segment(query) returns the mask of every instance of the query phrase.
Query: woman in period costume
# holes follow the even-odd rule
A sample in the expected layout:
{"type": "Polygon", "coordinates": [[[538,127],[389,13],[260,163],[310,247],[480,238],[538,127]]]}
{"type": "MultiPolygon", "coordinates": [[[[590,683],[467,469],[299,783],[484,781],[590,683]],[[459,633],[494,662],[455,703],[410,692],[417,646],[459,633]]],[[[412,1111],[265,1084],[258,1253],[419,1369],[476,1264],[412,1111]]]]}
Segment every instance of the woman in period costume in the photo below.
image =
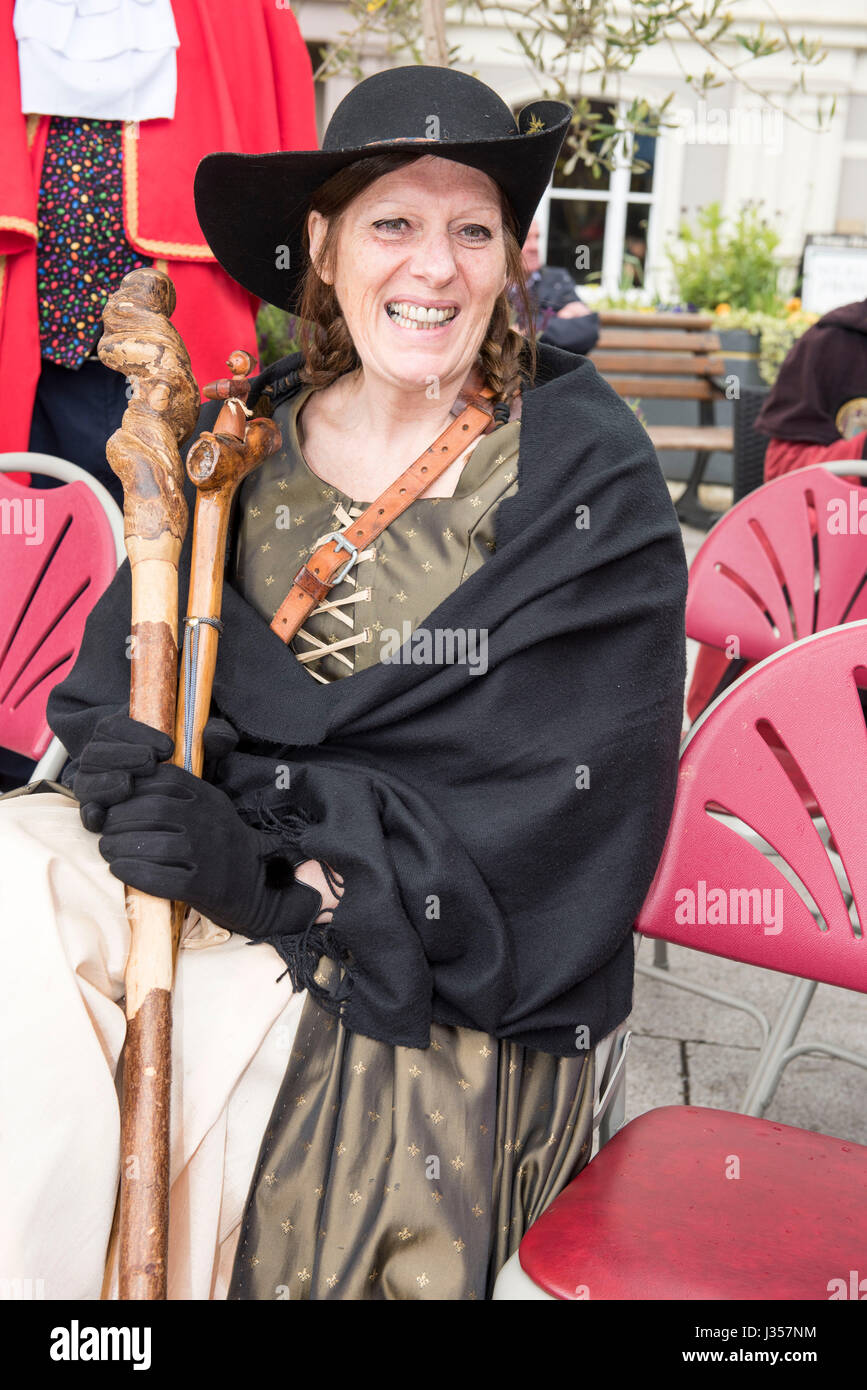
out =
{"type": "MultiPolygon", "coordinates": [[[[66,1167],[17,1168],[36,1274],[44,1258],[57,1283],[93,1280],[108,1238],[118,1159],[113,1074],[122,1037],[123,896],[119,881],[191,905],[176,974],[170,1296],[251,1299],[482,1299],[526,1228],[590,1157],[595,1053],[632,1007],[632,927],[664,842],[674,791],[684,672],[685,567],[678,526],[651,446],[640,424],[585,359],[527,342],[509,327],[508,295],[522,284],[520,249],[571,117],[562,103],[536,101],[518,119],[483,83],[448,69],[404,68],[366,79],[337,107],[319,152],[208,156],[196,175],[198,218],[219,262],[253,295],[298,309],[310,327],[304,351],[254,378],[247,406],[279,423],[283,447],[242,485],[234,517],[213,706],[210,781],[166,765],[171,741],[128,718],[129,564],[93,611],[75,670],[51,695],[50,721],[72,754],[64,779],[75,793],[0,799],[0,840],[29,874],[11,913],[27,911],[43,951],[29,988],[43,988],[64,1056],[44,1045],[41,1079],[15,1097],[38,1130],[48,1108],[66,1167]],[[465,399],[490,410],[485,430],[367,546],[352,547],[353,525],[463,411],[465,399]],[[348,559],[337,583],[323,595],[306,563],[334,532],[348,559]],[[285,596],[302,586],[317,599],[288,647],[280,635],[285,596]]],[[[188,584],[190,536],[180,560],[181,604],[188,584]]]]}

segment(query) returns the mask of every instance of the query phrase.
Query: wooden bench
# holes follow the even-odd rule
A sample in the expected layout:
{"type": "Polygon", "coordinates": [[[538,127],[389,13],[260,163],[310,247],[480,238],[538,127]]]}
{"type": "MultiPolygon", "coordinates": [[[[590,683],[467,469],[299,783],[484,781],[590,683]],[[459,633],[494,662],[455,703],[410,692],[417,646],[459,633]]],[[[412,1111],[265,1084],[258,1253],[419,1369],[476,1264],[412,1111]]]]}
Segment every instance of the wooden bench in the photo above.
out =
{"type": "Polygon", "coordinates": [[[713,317],[695,313],[650,313],[612,310],[600,312],[600,337],[590,359],[615,390],[624,398],[692,400],[698,401],[699,423],[694,426],[648,425],[647,430],[656,449],[694,452],[695,458],[687,486],[675,505],[680,521],[706,530],[720,514],[701,505],[698,492],[711,453],[734,451],[734,429],[715,424],[715,401],[726,398],[722,380],[725,370],[718,333],[712,331],[713,317]]]}

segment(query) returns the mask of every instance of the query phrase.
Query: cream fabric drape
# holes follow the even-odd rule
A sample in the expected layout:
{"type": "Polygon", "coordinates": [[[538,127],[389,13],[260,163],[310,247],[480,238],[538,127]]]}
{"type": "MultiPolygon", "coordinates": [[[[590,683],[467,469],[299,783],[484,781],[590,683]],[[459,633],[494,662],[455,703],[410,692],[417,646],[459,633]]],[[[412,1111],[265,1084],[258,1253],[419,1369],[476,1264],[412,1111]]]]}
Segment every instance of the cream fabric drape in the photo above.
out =
{"type": "MultiPolygon", "coordinates": [[[[114,1076],[126,1029],[121,1002],[128,938],[123,889],[98,852],[98,837],[83,829],[75,799],[53,792],[0,799],[0,924],[3,963],[0,992],[0,1291],[15,1288],[14,1281],[32,1279],[45,1298],[99,1298],[114,1207],[119,1166],[119,1113],[114,1076]]],[[[294,995],[280,959],[268,944],[253,945],[190,912],[177,966],[174,1015],[169,1298],[225,1298],[241,1215],[261,1139],[285,1070],[305,995],[294,995]]]]}
{"type": "MultiPolygon", "coordinates": [[[[101,1294],[119,1172],[119,1112],[115,1076],[125,1034],[122,995],[128,937],[123,888],[99,854],[98,837],[83,828],[76,799],[57,791],[0,797],[0,1193],[0,1300],[28,1283],[47,1299],[98,1299],[101,1294]]],[[[294,994],[279,957],[268,944],[253,944],[190,912],[178,957],[174,995],[171,1196],[168,1296],[172,1299],[226,1299],[246,1200],[263,1137],[283,1082],[307,993],[294,994]]],[[[117,1297],[115,1270],[108,1292],[117,1297]]]]}

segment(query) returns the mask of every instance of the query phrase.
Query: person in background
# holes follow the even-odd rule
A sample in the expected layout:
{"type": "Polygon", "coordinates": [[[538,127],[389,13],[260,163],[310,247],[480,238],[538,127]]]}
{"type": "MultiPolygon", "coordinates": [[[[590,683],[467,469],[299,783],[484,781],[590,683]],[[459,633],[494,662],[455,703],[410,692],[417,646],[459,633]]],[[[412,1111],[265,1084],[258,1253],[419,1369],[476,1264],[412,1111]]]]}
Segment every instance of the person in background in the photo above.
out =
{"type": "Polygon", "coordinates": [[[639,234],[626,234],[624,245],[622,275],[622,288],[627,289],[643,287],[647,247],[645,238],[639,234]]]}
{"type": "Polygon", "coordinates": [[[188,347],[194,376],[202,384],[223,374],[226,356],[237,346],[255,350],[256,299],[236,286],[217,263],[197,223],[192,195],[193,174],[200,159],[215,148],[243,149],[308,148],[317,142],[311,62],[292,11],[261,0],[245,5],[242,23],[231,0],[101,0],[99,6],[55,0],[16,0],[13,23],[0,25],[0,125],[4,154],[0,175],[0,375],[8,384],[0,426],[0,452],[41,451],[77,463],[100,480],[120,503],[122,489],[105,461],[105,442],[120,422],[127,401],[126,382],[101,364],[96,354],[104,302],[131,268],[153,263],[171,275],[179,300],[173,321],[188,347]]]}
{"type": "Polygon", "coordinates": [[[794,343],[755,423],[756,430],[770,438],[765,460],[764,478],[766,482],[796,469],[834,460],[867,458],[867,299],[836,308],[823,316],[794,343]]]}
{"type": "Polygon", "coordinates": [[[595,346],[599,335],[599,317],[579,298],[573,280],[565,269],[553,266],[542,266],[539,251],[539,223],[534,219],[522,249],[522,260],[528,275],[528,292],[531,304],[536,314],[535,327],[539,341],[585,356],[595,346]]]}
{"type": "MultiPolygon", "coordinates": [[[[755,430],[770,437],[764,464],[765,483],[792,471],[831,461],[867,458],[867,299],[834,309],[822,317],[796,341],[785,358],[777,378],[755,422],[755,430]]],[[[687,714],[693,722],[730,681],[731,675],[742,675],[749,666],[741,662],[735,671],[724,653],[703,645],[699,651],[687,701],[687,714]]]]}

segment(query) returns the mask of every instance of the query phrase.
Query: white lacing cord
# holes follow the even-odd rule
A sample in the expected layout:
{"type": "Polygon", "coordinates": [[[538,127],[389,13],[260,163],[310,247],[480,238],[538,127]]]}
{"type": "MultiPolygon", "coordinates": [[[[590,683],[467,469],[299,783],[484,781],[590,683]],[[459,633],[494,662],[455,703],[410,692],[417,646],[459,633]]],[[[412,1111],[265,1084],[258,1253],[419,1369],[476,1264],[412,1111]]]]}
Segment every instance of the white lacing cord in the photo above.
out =
{"type": "Polygon", "coordinates": [[[314,644],[314,650],[297,654],[297,658],[302,664],[306,664],[314,660],[318,660],[326,655],[336,654],[338,659],[352,668],[352,664],[347,657],[339,655],[343,649],[369,640],[369,629],[365,629],[363,633],[356,633],[347,637],[327,643],[322,642],[311,634],[304,634],[307,640],[314,644]]]}
{"type": "MultiPolygon", "coordinates": [[[[311,650],[296,654],[298,661],[304,665],[310,674],[321,683],[328,684],[329,680],[314,670],[309,663],[317,662],[326,656],[333,655],[337,661],[354,671],[354,664],[344,653],[343,649],[371,641],[371,631],[367,627],[362,632],[326,643],[301,627],[295,636],[303,638],[311,644],[311,650]]],[[[359,590],[356,576],[350,571],[342,582],[353,587],[357,591],[338,599],[329,599],[318,605],[309,616],[329,613],[337,620],[354,629],[353,617],[341,610],[345,607],[369,600],[372,592],[370,586],[359,590]]],[[[338,526],[345,528],[357,516],[362,514],[362,508],[354,507],[348,512],[339,501],[334,507],[333,516],[338,526]]],[[[371,546],[358,554],[358,564],[375,558],[375,547],[371,546]]],[[[325,533],[313,543],[314,550],[323,542],[329,533],[325,533]]]]}
{"type": "MultiPolygon", "coordinates": [[[[324,602],[315,608],[312,614],[331,613],[333,617],[350,628],[354,626],[352,618],[340,610],[355,603],[369,600],[372,590],[368,587],[341,598],[324,602]]],[[[303,629],[299,629],[299,635],[310,636],[303,629]]]]}
{"type": "Polygon", "coordinates": [[[361,515],[363,509],[359,507],[354,507],[347,511],[341,502],[337,502],[333,510],[333,517],[340,527],[344,527],[348,525],[354,517],[361,515]]]}

